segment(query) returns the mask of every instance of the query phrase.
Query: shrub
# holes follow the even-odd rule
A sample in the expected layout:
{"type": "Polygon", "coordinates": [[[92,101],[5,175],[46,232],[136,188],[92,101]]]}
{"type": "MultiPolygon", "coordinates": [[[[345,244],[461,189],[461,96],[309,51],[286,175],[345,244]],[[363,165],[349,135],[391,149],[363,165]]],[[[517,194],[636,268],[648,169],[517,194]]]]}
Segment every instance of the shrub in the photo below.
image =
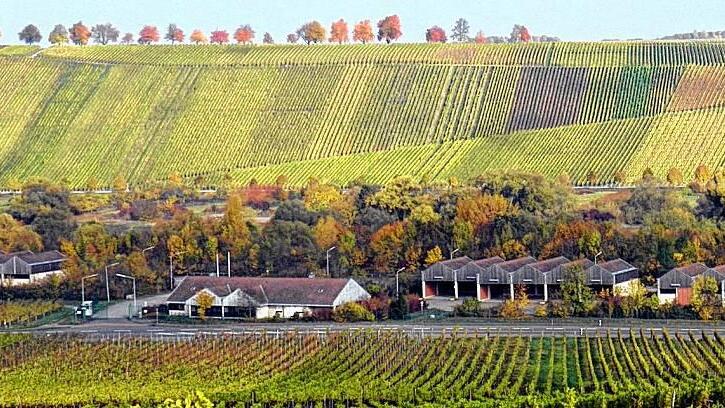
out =
{"type": "Polygon", "coordinates": [[[358,303],[350,302],[337,307],[332,313],[332,319],[336,322],[347,322],[370,321],[374,321],[376,316],[362,305],[358,303]]]}

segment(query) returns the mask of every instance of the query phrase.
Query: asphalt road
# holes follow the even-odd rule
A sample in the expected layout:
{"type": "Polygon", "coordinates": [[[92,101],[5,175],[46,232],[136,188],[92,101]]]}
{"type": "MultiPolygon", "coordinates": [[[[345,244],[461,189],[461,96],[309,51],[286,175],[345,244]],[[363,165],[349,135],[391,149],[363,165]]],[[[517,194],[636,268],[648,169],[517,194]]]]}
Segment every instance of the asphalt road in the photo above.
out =
{"type": "Polygon", "coordinates": [[[291,332],[321,335],[346,331],[401,331],[413,336],[434,336],[449,335],[455,332],[459,335],[474,336],[507,335],[548,336],[604,336],[609,332],[621,331],[624,336],[628,336],[630,332],[659,335],[665,330],[672,334],[678,333],[687,334],[691,332],[698,337],[704,333],[710,335],[716,332],[725,337],[725,324],[721,324],[692,321],[660,320],[612,320],[602,321],[601,327],[597,319],[514,321],[493,320],[485,321],[470,321],[410,322],[403,323],[395,322],[343,324],[327,322],[304,323],[300,322],[267,323],[211,322],[204,324],[156,324],[152,321],[130,321],[126,319],[109,319],[107,320],[96,320],[77,325],[51,325],[24,331],[39,334],[77,334],[93,336],[178,337],[236,335],[251,334],[276,336],[291,332]]]}

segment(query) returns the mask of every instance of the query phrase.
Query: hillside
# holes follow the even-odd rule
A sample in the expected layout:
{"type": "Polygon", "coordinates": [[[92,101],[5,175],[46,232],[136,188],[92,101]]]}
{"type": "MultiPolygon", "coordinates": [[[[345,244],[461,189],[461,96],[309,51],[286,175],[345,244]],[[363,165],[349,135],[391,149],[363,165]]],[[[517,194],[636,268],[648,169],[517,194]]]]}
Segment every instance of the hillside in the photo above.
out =
{"type": "Polygon", "coordinates": [[[599,183],[610,183],[618,171],[634,182],[648,166],[662,178],[670,168],[678,168],[688,179],[700,162],[715,168],[725,165],[725,42],[657,42],[649,43],[569,43],[478,45],[210,46],[114,46],[64,47],[41,50],[27,47],[0,47],[0,91],[7,103],[0,105],[0,185],[11,185],[37,175],[83,188],[91,177],[108,186],[117,175],[133,183],[166,178],[172,171],[213,186],[225,180],[271,182],[282,173],[299,186],[311,176],[341,184],[360,177],[380,183],[402,173],[431,179],[466,178],[487,170],[516,169],[539,172],[552,177],[566,171],[577,184],[587,184],[587,173],[595,172],[599,183]]]}

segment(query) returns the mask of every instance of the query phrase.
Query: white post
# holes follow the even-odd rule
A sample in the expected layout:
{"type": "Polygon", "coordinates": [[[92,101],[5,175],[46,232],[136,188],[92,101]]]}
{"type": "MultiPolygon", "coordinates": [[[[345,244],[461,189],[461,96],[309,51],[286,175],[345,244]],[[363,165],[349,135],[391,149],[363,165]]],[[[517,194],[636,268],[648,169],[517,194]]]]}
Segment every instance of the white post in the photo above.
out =
{"type": "Polygon", "coordinates": [[[660,279],[657,279],[657,292],[658,300],[659,298],[661,303],[661,301],[660,296],[661,298],[661,290],[660,283],[660,279]]]}
{"type": "Polygon", "coordinates": [[[231,262],[230,251],[228,251],[227,254],[227,269],[228,277],[232,276],[231,275],[231,262]]]}
{"type": "Polygon", "coordinates": [[[136,284],[136,280],[135,278],[132,279],[133,287],[133,294],[134,310],[134,314],[138,313],[137,304],[136,284]]]}
{"type": "Polygon", "coordinates": [[[105,276],[106,284],[107,300],[106,311],[108,314],[108,306],[110,303],[110,291],[109,287],[108,270],[108,265],[106,265],[105,268],[105,276]]]}
{"type": "Polygon", "coordinates": [[[481,292],[480,281],[480,277],[477,273],[476,275],[476,299],[479,301],[483,300],[482,299],[480,294],[481,292]]]}
{"type": "Polygon", "coordinates": [[[85,297],[84,284],[84,278],[81,279],[82,289],[82,305],[85,301],[85,297]]]}
{"type": "Polygon", "coordinates": [[[421,271],[421,274],[422,294],[421,298],[425,299],[426,297],[426,285],[425,280],[424,273],[425,272],[421,271]]]}
{"type": "Polygon", "coordinates": [[[224,320],[225,316],[224,305],[224,301],[225,297],[221,297],[221,319],[224,320]]]}
{"type": "Polygon", "coordinates": [[[219,259],[219,255],[217,251],[216,256],[216,276],[219,277],[220,275],[219,259]]]}
{"type": "Polygon", "coordinates": [[[548,288],[547,277],[547,273],[543,273],[544,279],[544,302],[547,302],[548,300],[548,288]]]}
{"type": "Polygon", "coordinates": [[[173,278],[173,255],[174,254],[170,253],[169,258],[169,269],[170,287],[172,291],[174,289],[173,278]]]}
{"type": "Polygon", "coordinates": [[[458,299],[458,286],[457,275],[457,271],[454,270],[454,298],[457,299],[458,299]]]}
{"type": "Polygon", "coordinates": [[[510,294],[511,300],[514,300],[515,295],[514,291],[513,278],[512,280],[513,273],[509,273],[510,287],[510,294]]]}

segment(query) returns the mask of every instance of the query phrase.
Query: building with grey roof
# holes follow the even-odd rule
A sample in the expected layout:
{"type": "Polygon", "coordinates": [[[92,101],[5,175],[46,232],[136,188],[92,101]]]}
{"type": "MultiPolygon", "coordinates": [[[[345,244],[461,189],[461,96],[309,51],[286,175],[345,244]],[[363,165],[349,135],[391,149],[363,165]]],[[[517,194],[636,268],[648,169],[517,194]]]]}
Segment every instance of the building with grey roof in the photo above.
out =
{"type": "Polygon", "coordinates": [[[170,315],[179,315],[191,317],[198,316],[198,296],[204,292],[213,298],[212,306],[205,314],[210,317],[231,318],[253,317],[259,319],[279,317],[289,318],[307,315],[319,310],[332,310],[345,303],[370,299],[369,293],[352,279],[302,278],[246,277],[222,277],[190,276],[185,278],[169,296],[167,300],[170,315]]]}
{"type": "Polygon", "coordinates": [[[0,255],[0,282],[5,285],[9,286],[36,283],[54,275],[62,274],[62,266],[66,258],[63,254],[55,250],[37,253],[26,251],[18,252],[0,255]]]}

